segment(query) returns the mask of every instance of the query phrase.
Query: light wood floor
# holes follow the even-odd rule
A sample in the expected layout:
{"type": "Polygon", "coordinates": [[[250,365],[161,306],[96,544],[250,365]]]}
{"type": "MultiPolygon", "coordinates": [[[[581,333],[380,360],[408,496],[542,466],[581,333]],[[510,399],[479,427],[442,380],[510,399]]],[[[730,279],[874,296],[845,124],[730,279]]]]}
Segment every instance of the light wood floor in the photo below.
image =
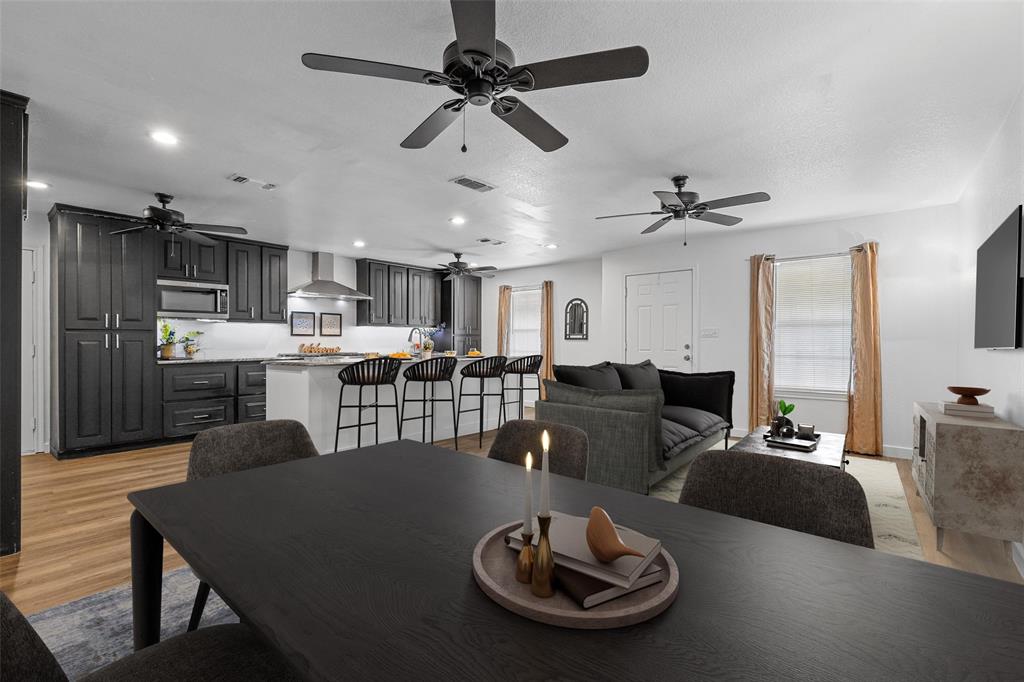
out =
{"type": "MultiPolygon", "coordinates": [[[[44,453],[23,457],[23,551],[17,555],[0,558],[0,586],[25,613],[32,613],[126,583],[130,580],[129,504],[125,496],[131,491],[184,481],[189,445],[185,443],[61,462],[44,453]]],[[[999,541],[947,531],[943,553],[935,549],[935,530],[914,491],[908,460],[893,460],[898,464],[926,561],[1024,584],[999,541]]],[[[460,438],[461,450],[483,456],[489,448],[495,432],[486,433],[482,448],[475,437],[460,438]]],[[[169,547],[165,553],[165,570],[172,570],[185,564],[169,547]]],[[[441,441],[437,444],[453,448],[452,441],[441,441]]]]}

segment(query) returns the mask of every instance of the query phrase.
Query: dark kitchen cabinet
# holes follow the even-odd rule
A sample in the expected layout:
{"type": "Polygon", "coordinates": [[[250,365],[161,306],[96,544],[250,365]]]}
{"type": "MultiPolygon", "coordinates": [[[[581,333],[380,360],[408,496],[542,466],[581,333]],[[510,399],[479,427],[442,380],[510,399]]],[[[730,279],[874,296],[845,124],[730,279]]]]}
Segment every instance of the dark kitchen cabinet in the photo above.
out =
{"type": "Polygon", "coordinates": [[[408,301],[408,268],[402,266],[388,265],[388,324],[404,326],[409,324],[408,301]]]}
{"type": "Polygon", "coordinates": [[[237,385],[236,392],[238,396],[247,395],[264,394],[266,391],[266,366],[261,362],[252,362],[250,363],[239,363],[237,371],[237,385]]]}
{"type": "Polygon", "coordinates": [[[239,363],[181,363],[169,364],[162,367],[163,423],[163,436],[169,438],[190,435],[215,426],[266,419],[266,369],[260,361],[239,363]]]}
{"type": "Polygon", "coordinates": [[[107,445],[111,442],[111,374],[110,331],[73,331],[65,334],[62,356],[64,385],[61,394],[61,417],[65,425],[65,430],[61,445],[68,449],[93,447],[107,445]]]}
{"type": "Polygon", "coordinates": [[[163,430],[165,437],[174,437],[191,435],[212,427],[235,423],[234,398],[220,398],[185,402],[181,403],[164,403],[163,430]]]}
{"type": "MultiPolygon", "coordinates": [[[[155,271],[153,253],[153,234],[147,230],[137,230],[130,232],[109,236],[108,241],[110,264],[110,307],[113,317],[110,327],[116,330],[140,330],[153,331],[156,312],[155,271]]],[[[114,223],[112,232],[129,227],[130,223],[114,223]]]]}
{"type": "Polygon", "coordinates": [[[434,326],[442,320],[440,300],[441,294],[441,275],[433,271],[400,264],[378,262],[364,259],[357,261],[357,288],[372,297],[372,300],[357,302],[357,324],[361,326],[434,326]]]}
{"type": "Polygon", "coordinates": [[[156,398],[160,391],[158,369],[153,359],[155,344],[155,331],[113,331],[113,346],[111,350],[111,441],[116,444],[160,438],[161,433],[160,403],[156,398]]]}
{"type": "Polygon", "coordinates": [[[440,275],[431,271],[408,268],[408,324],[416,326],[435,326],[438,322],[438,300],[440,292],[440,275]]]}
{"type": "Polygon", "coordinates": [[[63,324],[66,329],[108,329],[110,325],[111,310],[110,305],[111,279],[109,263],[109,221],[102,218],[68,215],[60,217],[59,239],[56,243],[61,245],[64,277],[61,286],[63,309],[63,324]]]}
{"type": "Polygon", "coordinates": [[[228,244],[229,320],[253,320],[262,318],[262,292],[263,284],[261,247],[257,245],[244,244],[232,242],[228,244]]]}
{"type": "Polygon", "coordinates": [[[368,325],[389,325],[388,264],[366,260],[358,260],[357,265],[357,289],[371,296],[373,300],[357,302],[357,324],[361,326],[368,325]]]}
{"type": "Polygon", "coordinates": [[[451,349],[462,355],[471,348],[480,349],[481,337],[481,309],[482,281],[479,277],[463,276],[442,282],[440,302],[440,319],[448,324],[448,328],[442,338],[442,349],[451,349]]]}
{"type": "Polygon", "coordinates": [[[262,321],[274,321],[285,322],[287,318],[287,298],[288,288],[287,265],[287,249],[263,246],[261,252],[262,304],[261,315],[262,321]]]}
{"type": "Polygon", "coordinates": [[[266,395],[245,395],[237,397],[236,421],[240,423],[266,420],[266,395]]]}
{"type": "Polygon", "coordinates": [[[228,283],[227,242],[215,239],[215,245],[208,245],[185,239],[174,233],[159,232],[158,236],[157,259],[157,277],[161,279],[182,279],[218,283],[228,283]]]}

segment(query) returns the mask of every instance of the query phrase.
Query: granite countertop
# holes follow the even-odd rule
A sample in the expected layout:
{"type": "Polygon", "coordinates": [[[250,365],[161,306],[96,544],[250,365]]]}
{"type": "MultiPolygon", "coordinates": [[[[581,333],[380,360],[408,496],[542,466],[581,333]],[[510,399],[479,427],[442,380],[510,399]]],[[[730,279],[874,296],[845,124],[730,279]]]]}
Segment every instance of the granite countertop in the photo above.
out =
{"type": "Polygon", "coordinates": [[[157,359],[157,365],[192,364],[217,363],[259,362],[276,359],[276,355],[238,356],[227,355],[222,357],[218,356],[203,356],[191,358],[174,358],[169,360],[157,359]]]}
{"type": "MultiPolygon", "coordinates": [[[[267,365],[310,367],[347,365],[362,361],[365,358],[359,357],[311,357],[309,358],[276,358],[263,361],[267,365]]],[[[477,360],[487,356],[483,355],[478,357],[460,356],[455,356],[458,361],[468,360],[477,360]]],[[[414,357],[407,359],[399,359],[404,363],[419,362],[421,358],[414,357]]],[[[441,357],[445,357],[442,355],[434,354],[434,358],[441,357]]]]}

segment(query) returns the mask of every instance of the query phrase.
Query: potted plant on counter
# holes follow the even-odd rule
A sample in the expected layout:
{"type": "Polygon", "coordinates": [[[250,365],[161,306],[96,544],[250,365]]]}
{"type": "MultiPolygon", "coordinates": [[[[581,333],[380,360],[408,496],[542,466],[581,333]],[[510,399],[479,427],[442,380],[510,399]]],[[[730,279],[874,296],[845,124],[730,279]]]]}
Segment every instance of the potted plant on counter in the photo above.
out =
{"type": "Polygon", "coordinates": [[[432,353],[435,345],[433,340],[430,336],[426,336],[423,340],[421,349],[420,353],[422,359],[428,359],[432,357],[432,353]]]}
{"type": "Polygon", "coordinates": [[[158,346],[161,359],[172,359],[174,356],[174,347],[176,342],[175,337],[176,333],[173,327],[168,322],[164,321],[160,324],[159,342],[158,346]]]}

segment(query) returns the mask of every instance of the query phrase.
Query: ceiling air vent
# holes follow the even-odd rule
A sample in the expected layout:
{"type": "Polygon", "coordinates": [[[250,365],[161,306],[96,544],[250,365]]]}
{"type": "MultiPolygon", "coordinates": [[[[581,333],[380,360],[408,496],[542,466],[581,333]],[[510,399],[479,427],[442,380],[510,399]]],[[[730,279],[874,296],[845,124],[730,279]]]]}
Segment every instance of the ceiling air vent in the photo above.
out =
{"type": "Polygon", "coordinates": [[[488,192],[496,188],[495,187],[482,181],[471,178],[467,176],[459,176],[449,181],[477,192],[488,192]]]}
{"type": "Polygon", "coordinates": [[[249,182],[249,178],[236,173],[233,173],[226,178],[231,181],[240,184],[244,184],[249,182]]]}

